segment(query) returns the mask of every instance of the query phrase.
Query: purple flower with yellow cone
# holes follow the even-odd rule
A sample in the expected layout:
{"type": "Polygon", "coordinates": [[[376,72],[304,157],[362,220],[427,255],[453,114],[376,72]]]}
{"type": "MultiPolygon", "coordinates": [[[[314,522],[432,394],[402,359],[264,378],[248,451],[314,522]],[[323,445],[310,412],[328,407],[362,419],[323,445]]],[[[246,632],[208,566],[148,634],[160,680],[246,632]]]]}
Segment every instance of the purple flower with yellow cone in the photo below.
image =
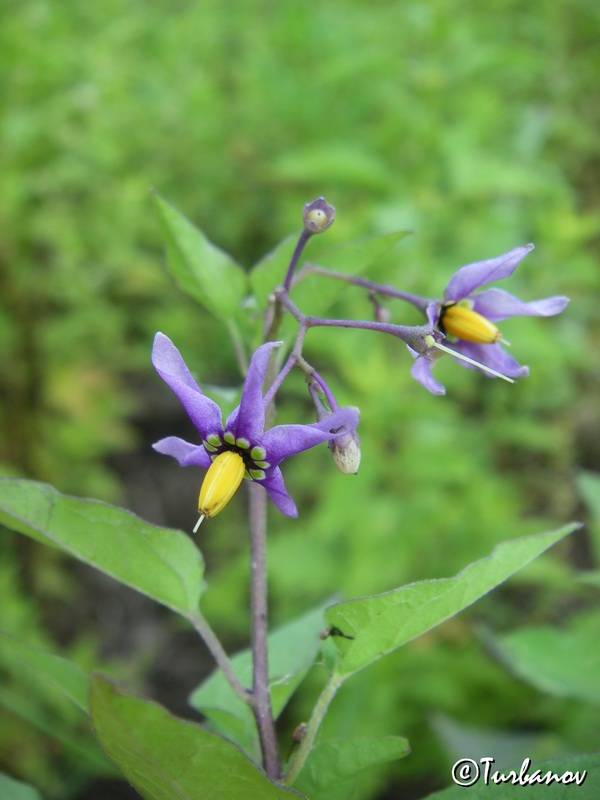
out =
{"type": "Polygon", "coordinates": [[[165,438],[153,445],[154,449],[176,459],[180,465],[208,468],[199,496],[199,518],[195,531],[203,519],[212,517],[221,511],[234,494],[244,477],[263,486],[272,500],[282,513],[293,518],[298,515],[296,505],[287,492],[279,465],[284,459],[324,442],[354,431],[359,421],[359,410],[353,407],[341,407],[325,419],[313,424],[288,424],[275,426],[265,431],[265,404],[263,400],[262,383],[265,376],[271,351],[279,343],[271,342],[261,345],[253,354],[243,387],[239,406],[235,408],[223,426],[221,408],[205,395],[196,383],[178,350],[167,336],[157,332],[153,346],[152,361],[157,372],[175,393],[201,436],[202,444],[196,445],[174,436],[165,438]]]}
{"type": "Polygon", "coordinates": [[[433,354],[435,349],[447,352],[459,359],[465,367],[482,370],[489,375],[514,382],[513,378],[521,377],[529,374],[529,368],[518,363],[502,346],[505,342],[495,322],[514,316],[553,316],[563,311],[570,300],[562,295],[529,302],[525,302],[501,289],[491,288],[477,291],[482,285],[511,276],[518,264],[533,248],[532,243],[511,250],[495,258],[477,262],[461,267],[451,278],[445,289],[442,301],[432,301],[427,304],[426,313],[430,324],[443,333],[446,338],[444,345],[432,342],[432,352],[427,356],[417,355],[411,371],[414,378],[435,394],[445,394],[445,387],[433,377],[431,370],[434,360],[428,356],[433,354]]]}

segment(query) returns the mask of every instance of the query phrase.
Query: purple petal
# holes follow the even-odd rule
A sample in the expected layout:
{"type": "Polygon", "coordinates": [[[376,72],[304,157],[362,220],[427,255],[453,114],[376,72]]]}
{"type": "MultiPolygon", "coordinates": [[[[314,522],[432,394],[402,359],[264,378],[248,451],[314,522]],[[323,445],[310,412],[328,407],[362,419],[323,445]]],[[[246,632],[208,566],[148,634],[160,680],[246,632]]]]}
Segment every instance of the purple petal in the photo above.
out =
{"type": "Polygon", "coordinates": [[[359,422],[359,410],[354,407],[342,407],[321,421],[308,425],[296,424],[280,425],[267,430],[263,439],[263,444],[267,452],[266,458],[270,464],[277,465],[285,458],[308,449],[325,441],[333,439],[345,432],[354,431],[359,422]]]}
{"type": "Polygon", "coordinates": [[[446,391],[445,387],[432,376],[431,369],[434,362],[422,356],[418,356],[412,365],[411,372],[412,377],[419,382],[432,393],[438,395],[444,395],[446,391]]]}
{"type": "Polygon", "coordinates": [[[278,466],[271,470],[267,478],[259,483],[264,486],[270,498],[283,514],[290,517],[298,517],[298,511],[294,502],[287,492],[281,471],[278,466]]]}
{"type": "MultiPolygon", "coordinates": [[[[495,370],[500,373],[509,377],[522,377],[529,374],[529,368],[518,363],[515,358],[505,351],[500,343],[494,344],[481,344],[468,342],[460,340],[451,344],[451,348],[495,370]]],[[[478,369],[463,361],[458,361],[461,365],[468,368],[478,369]]]]}
{"type": "Polygon", "coordinates": [[[570,300],[563,296],[555,296],[535,301],[525,302],[503,290],[495,288],[490,288],[475,295],[474,310],[484,316],[491,321],[498,321],[510,317],[519,315],[542,316],[552,316],[562,312],[570,300]]]}
{"type": "Polygon", "coordinates": [[[432,300],[427,306],[426,311],[427,318],[430,325],[434,327],[438,324],[440,313],[440,304],[432,300]]]}
{"type": "Polygon", "coordinates": [[[210,458],[203,446],[193,445],[177,437],[172,436],[164,438],[153,445],[153,449],[162,454],[168,455],[176,459],[181,466],[195,466],[206,467],[210,466],[211,462],[210,458]]]}
{"type": "Polygon", "coordinates": [[[222,431],[222,421],[220,407],[209,398],[205,396],[197,385],[178,350],[168,337],[161,333],[157,333],[154,340],[152,355],[152,361],[158,373],[174,392],[182,404],[191,420],[203,438],[212,433],[222,431]]]}
{"type": "Polygon", "coordinates": [[[269,342],[257,348],[252,357],[242,391],[240,404],[229,417],[226,423],[226,429],[232,431],[236,437],[244,437],[252,441],[262,436],[265,423],[265,413],[263,399],[262,385],[267,369],[271,350],[280,343],[277,342],[269,342]]]}
{"type": "Polygon", "coordinates": [[[483,284],[495,281],[510,276],[524,256],[533,249],[533,244],[528,244],[514,249],[494,258],[477,262],[461,267],[451,278],[444,292],[444,300],[457,302],[468,296],[476,289],[483,284]]]}

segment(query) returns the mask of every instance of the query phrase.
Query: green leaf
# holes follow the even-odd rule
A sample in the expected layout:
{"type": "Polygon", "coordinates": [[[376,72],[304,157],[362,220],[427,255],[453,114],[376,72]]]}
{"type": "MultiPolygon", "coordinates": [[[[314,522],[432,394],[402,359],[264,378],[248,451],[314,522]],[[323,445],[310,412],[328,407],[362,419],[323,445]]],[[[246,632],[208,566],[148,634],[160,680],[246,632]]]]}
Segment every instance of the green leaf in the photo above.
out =
{"type": "MultiPolygon", "coordinates": [[[[269,636],[268,642],[269,660],[269,678],[273,715],[277,718],[313,663],[320,645],[319,632],[324,627],[323,618],[324,604],[275,630],[269,636]]],[[[220,670],[216,671],[194,691],[190,698],[190,704],[214,722],[216,727],[250,752],[254,752],[256,741],[256,728],[253,716],[247,705],[234,693],[220,670]]],[[[252,655],[248,648],[231,658],[232,668],[244,686],[252,686],[252,655]]]]}
{"type": "Polygon", "coordinates": [[[41,796],[36,789],[26,784],[16,780],[0,772],[0,797],[3,800],[42,800],[41,796]]]}
{"type": "Polygon", "coordinates": [[[88,678],[76,664],[62,657],[30,647],[16,639],[0,632],[0,661],[9,667],[13,673],[17,674],[24,669],[30,670],[33,674],[44,682],[56,688],[87,714],[88,708],[87,698],[88,688],[88,678]]]}
{"type": "Polygon", "coordinates": [[[345,798],[350,795],[348,782],[358,773],[370,767],[400,759],[410,752],[408,741],[404,738],[391,736],[363,737],[351,739],[333,739],[316,742],[294,786],[313,800],[332,800],[341,791],[340,797],[345,798]]]}
{"type": "Polygon", "coordinates": [[[201,554],[189,537],[179,531],[157,527],[142,520],[130,512],[96,501],[80,499],[62,495],[48,485],[22,479],[0,478],[0,523],[45,544],[54,546],[159,602],[183,614],[197,609],[203,585],[203,562],[201,554]]]}
{"type": "Polygon", "coordinates": [[[345,636],[331,636],[338,652],[337,674],[347,676],[363,668],[449,618],[473,603],[539,555],[556,542],[580,526],[575,522],[556,531],[519,538],[499,544],[490,556],[471,564],[453,578],[419,582],[379,595],[344,602],[330,607],[325,614],[327,624],[341,631],[345,636]]]}
{"type": "Polygon", "coordinates": [[[495,640],[495,649],[500,657],[514,673],[541,691],[558,696],[578,698],[585,701],[600,703],[600,624],[600,613],[586,615],[585,625],[571,630],[561,630],[546,626],[524,628],[495,640]]]}
{"type": "Polygon", "coordinates": [[[176,718],[158,704],[132,696],[100,675],[95,675],[92,679],[90,698],[91,713],[95,731],[106,753],[117,765],[136,790],[147,800],[206,800],[213,797],[222,800],[283,800],[299,794],[271,781],[237,747],[223,738],[193,723],[176,718]]]}
{"type": "MultiPolygon", "coordinates": [[[[580,780],[586,772],[582,785],[558,783],[523,785],[502,782],[494,783],[492,777],[497,768],[492,764],[487,785],[484,780],[484,765],[477,764],[480,774],[478,781],[468,787],[456,785],[429,795],[427,800],[464,800],[466,795],[471,800],[486,800],[490,798],[497,800],[512,800],[516,797],[525,796],[530,800],[564,800],[575,797],[579,800],[596,800],[600,795],[600,754],[591,754],[538,762],[532,762],[523,772],[531,777],[537,770],[541,771],[541,777],[551,772],[566,779],[578,772],[580,780]]],[[[523,766],[523,762],[513,766],[517,779],[523,766]]],[[[509,770],[498,770],[502,775],[509,775],[509,770]]]]}
{"type": "Polygon", "coordinates": [[[242,300],[246,294],[248,281],[245,273],[232,257],[210,242],[206,236],[177,210],[157,193],[153,193],[153,198],[167,243],[169,268],[182,290],[194,298],[208,311],[216,317],[228,323],[237,315],[242,300]]]}

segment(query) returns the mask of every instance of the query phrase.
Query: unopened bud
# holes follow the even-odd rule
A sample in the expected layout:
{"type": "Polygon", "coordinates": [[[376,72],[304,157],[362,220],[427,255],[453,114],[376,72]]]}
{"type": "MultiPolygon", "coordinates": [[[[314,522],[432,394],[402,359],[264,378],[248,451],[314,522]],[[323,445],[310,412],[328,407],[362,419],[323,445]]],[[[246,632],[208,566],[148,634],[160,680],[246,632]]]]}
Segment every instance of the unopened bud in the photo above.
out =
{"type": "Polygon", "coordinates": [[[322,233],[333,224],[335,217],[335,208],[331,205],[327,203],[324,197],[320,197],[304,205],[303,216],[304,226],[307,231],[312,234],[322,233]]]}
{"type": "Polygon", "coordinates": [[[328,443],[329,449],[331,450],[334,462],[337,468],[344,474],[357,474],[359,467],[361,458],[360,441],[358,435],[354,432],[344,434],[328,443]]]}

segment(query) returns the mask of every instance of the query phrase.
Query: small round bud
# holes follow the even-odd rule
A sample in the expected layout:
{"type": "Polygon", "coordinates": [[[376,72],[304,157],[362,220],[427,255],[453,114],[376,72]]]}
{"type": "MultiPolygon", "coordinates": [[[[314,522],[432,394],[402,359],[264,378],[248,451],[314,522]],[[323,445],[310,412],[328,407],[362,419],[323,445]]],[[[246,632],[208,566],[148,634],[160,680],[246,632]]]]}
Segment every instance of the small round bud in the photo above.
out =
{"type": "Polygon", "coordinates": [[[335,208],[326,202],[325,198],[320,197],[304,205],[303,213],[303,219],[305,230],[312,234],[317,234],[323,232],[333,224],[335,217],[335,208]]]}
{"type": "Polygon", "coordinates": [[[341,436],[329,442],[329,447],[331,451],[335,465],[343,474],[357,474],[361,459],[361,454],[359,438],[355,431],[341,436]]]}

